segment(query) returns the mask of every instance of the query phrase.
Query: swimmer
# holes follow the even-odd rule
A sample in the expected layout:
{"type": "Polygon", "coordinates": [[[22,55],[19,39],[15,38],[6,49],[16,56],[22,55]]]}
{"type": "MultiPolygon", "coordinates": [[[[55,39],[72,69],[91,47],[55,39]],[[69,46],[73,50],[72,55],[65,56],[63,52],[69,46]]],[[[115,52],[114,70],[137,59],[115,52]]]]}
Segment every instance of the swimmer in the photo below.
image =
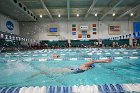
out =
{"type": "Polygon", "coordinates": [[[55,59],[60,57],[61,56],[55,53],[53,55],[52,53],[52,58],[55,59]]]}
{"type": "Polygon", "coordinates": [[[81,65],[77,68],[74,69],[70,69],[74,72],[72,73],[80,73],[95,67],[94,63],[108,63],[112,62],[112,59],[108,58],[110,59],[98,60],[92,60],[91,62],[87,62],[81,65]]]}
{"type": "Polygon", "coordinates": [[[38,75],[42,75],[41,74],[48,76],[51,75],[48,73],[61,73],[59,74],[68,73],[74,73],[75,74],[84,72],[90,69],[95,67],[95,63],[108,63],[112,62],[112,59],[110,58],[106,59],[100,60],[93,60],[89,62],[87,62],[81,65],[77,68],[56,68],[48,69],[47,72],[42,70],[39,70],[40,72],[30,76],[29,78],[32,78],[38,75]]]}

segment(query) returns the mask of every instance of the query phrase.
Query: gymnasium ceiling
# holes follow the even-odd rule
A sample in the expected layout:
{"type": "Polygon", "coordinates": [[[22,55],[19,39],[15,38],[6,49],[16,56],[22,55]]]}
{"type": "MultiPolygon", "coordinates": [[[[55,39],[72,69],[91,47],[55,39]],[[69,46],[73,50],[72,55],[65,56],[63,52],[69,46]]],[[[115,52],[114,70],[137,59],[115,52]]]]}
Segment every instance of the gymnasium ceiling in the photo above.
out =
{"type": "Polygon", "coordinates": [[[71,20],[71,18],[77,17],[76,14],[79,14],[79,17],[85,19],[89,18],[89,17],[97,18],[99,20],[103,20],[107,18],[107,17],[111,17],[114,19],[119,19],[128,18],[135,19],[140,17],[140,0],[0,0],[0,13],[2,13],[16,20],[21,21],[34,21],[38,20],[40,15],[43,15],[43,18],[47,18],[48,19],[53,20],[56,18],[58,18],[58,14],[61,14],[61,18],[66,18],[69,20],[71,20]],[[114,18],[112,15],[113,11],[116,14],[114,18]],[[133,15],[131,18],[130,13],[134,13],[134,17],[133,15]],[[98,16],[96,17],[95,14],[96,12],[98,16]]]}

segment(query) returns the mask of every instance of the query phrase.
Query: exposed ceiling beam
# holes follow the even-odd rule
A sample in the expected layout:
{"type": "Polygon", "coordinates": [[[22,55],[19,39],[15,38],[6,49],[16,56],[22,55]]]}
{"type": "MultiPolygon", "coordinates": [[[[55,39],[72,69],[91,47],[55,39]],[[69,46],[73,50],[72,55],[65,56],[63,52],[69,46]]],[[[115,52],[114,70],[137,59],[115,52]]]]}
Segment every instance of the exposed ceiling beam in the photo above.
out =
{"type": "Polygon", "coordinates": [[[127,14],[140,7],[140,4],[128,10],[119,16],[117,19],[121,18],[127,14]]]}
{"type": "Polygon", "coordinates": [[[43,7],[47,12],[48,13],[51,20],[53,21],[53,18],[51,14],[45,4],[42,0],[40,0],[42,5],[43,5],[43,7]]]}
{"type": "Polygon", "coordinates": [[[91,12],[97,1],[98,0],[93,0],[93,1],[86,14],[84,18],[86,19],[91,12]]]}
{"type": "MultiPolygon", "coordinates": [[[[66,6],[63,7],[57,6],[53,7],[46,7],[49,9],[66,9],[66,6]]],[[[72,9],[77,8],[81,8],[84,9],[82,8],[86,9],[90,7],[85,6],[77,6],[79,7],[74,6],[69,8],[71,8],[72,9]]],[[[29,9],[42,9],[42,7],[29,7],[29,9]]]]}
{"type": "Polygon", "coordinates": [[[123,0],[119,0],[119,2],[117,3],[110,9],[104,14],[103,15],[100,19],[101,20],[106,16],[118,6],[123,0]]]}
{"type": "Polygon", "coordinates": [[[70,0],[67,0],[67,10],[68,16],[68,20],[70,20],[70,0]]]}
{"type": "Polygon", "coordinates": [[[20,0],[21,2],[28,3],[33,2],[31,3],[38,2],[37,0],[20,0]]]}
{"type": "Polygon", "coordinates": [[[136,15],[135,18],[136,18],[140,17],[140,13],[136,15]]]}

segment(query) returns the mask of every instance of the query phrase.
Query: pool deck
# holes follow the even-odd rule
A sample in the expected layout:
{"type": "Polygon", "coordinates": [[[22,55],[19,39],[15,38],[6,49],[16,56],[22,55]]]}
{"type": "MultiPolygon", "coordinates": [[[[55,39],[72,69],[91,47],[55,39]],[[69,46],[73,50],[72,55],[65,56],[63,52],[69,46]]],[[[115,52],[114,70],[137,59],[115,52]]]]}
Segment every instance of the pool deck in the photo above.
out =
{"type": "Polygon", "coordinates": [[[0,89],[0,93],[140,93],[140,84],[106,84],[102,85],[98,85],[88,86],[90,85],[82,86],[84,85],[76,86],[77,85],[73,86],[46,86],[38,87],[40,86],[32,87],[34,86],[30,87],[1,87],[0,89]]]}

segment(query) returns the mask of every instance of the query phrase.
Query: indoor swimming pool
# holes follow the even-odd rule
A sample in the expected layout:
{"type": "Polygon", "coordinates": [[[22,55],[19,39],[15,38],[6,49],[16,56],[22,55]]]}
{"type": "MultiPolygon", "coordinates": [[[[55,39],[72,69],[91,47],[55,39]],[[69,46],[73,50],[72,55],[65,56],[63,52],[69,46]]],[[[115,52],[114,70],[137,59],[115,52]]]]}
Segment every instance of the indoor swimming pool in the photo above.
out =
{"type": "Polygon", "coordinates": [[[140,60],[139,54],[140,56],[140,51],[135,49],[127,50],[129,49],[111,49],[83,48],[78,48],[74,49],[55,49],[37,50],[27,51],[9,52],[5,52],[0,54],[0,74],[1,72],[0,79],[0,87],[7,87],[11,86],[13,87],[34,86],[72,86],[77,85],[75,86],[85,85],[89,85],[110,84],[130,84],[140,83],[140,64],[139,60],[140,60]],[[67,71],[63,71],[67,68],[73,68],[77,67],[82,64],[91,60],[102,59],[108,59],[106,58],[111,58],[113,59],[112,63],[96,63],[94,68],[84,72],[75,74],[76,73],[68,73],[67,71]],[[53,59],[52,56],[53,52],[61,56],[57,59],[53,59]]]}

